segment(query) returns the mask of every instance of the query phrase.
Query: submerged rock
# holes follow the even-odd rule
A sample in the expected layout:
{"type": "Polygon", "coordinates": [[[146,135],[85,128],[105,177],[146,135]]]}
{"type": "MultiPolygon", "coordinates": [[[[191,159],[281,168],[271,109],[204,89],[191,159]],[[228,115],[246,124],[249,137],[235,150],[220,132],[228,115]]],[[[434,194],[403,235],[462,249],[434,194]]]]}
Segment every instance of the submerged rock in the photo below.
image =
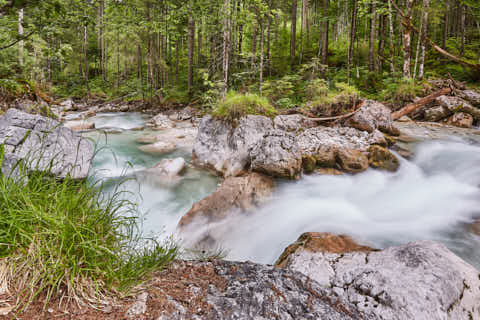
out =
{"type": "Polygon", "coordinates": [[[470,114],[462,112],[458,112],[453,115],[447,120],[447,124],[463,128],[472,128],[473,124],[473,118],[470,114]]]}
{"type": "Polygon", "coordinates": [[[94,149],[92,143],[70,129],[62,126],[59,122],[39,115],[33,115],[14,109],[10,109],[2,116],[0,116],[0,144],[5,144],[5,160],[1,169],[4,174],[10,174],[14,166],[21,160],[25,160],[24,165],[27,170],[38,171],[47,171],[52,174],[62,178],[68,175],[75,179],[83,179],[87,177],[94,153],[94,149]]]}
{"type": "Polygon", "coordinates": [[[207,115],[201,121],[199,126],[198,133],[193,149],[193,163],[198,166],[210,169],[226,177],[231,176],[236,176],[244,172],[250,157],[249,151],[264,137],[265,133],[273,128],[272,120],[263,116],[250,115],[240,119],[236,125],[211,117],[213,116],[207,115]]]}
{"type": "Polygon", "coordinates": [[[152,154],[156,155],[169,153],[174,151],[177,147],[175,143],[171,142],[159,141],[155,142],[155,143],[142,146],[139,147],[139,150],[143,151],[143,152],[152,154]]]}
{"type": "Polygon", "coordinates": [[[287,269],[300,272],[325,287],[330,288],[343,301],[347,301],[348,306],[359,311],[356,315],[358,319],[394,319],[399,320],[422,319],[476,319],[480,313],[480,283],[478,271],[451,252],[443,245],[430,241],[421,241],[389,248],[379,252],[362,252],[342,253],[314,252],[304,249],[297,250],[286,258],[284,264],[287,269]]]}
{"type": "Polygon", "coordinates": [[[374,145],[369,148],[369,152],[368,157],[369,165],[374,168],[388,171],[393,172],[397,171],[400,165],[398,158],[391,152],[387,149],[380,146],[374,145]]]}
{"type": "Polygon", "coordinates": [[[362,105],[359,111],[345,121],[345,125],[364,131],[371,133],[376,129],[381,131],[390,135],[397,135],[399,134],[398,130],[394,126],[391,113],[391,110],[379,102],[372,100],[365,100],[362,105]]]}
{"type": "Polygon", "coordinates": [[[301,173],[302,167],[302,157],[294,135],[281,130],[272,130],[265,134],[265,136],[254,146],[250,152],[250,164],[252,170],[264,173],[274,177],[287,178],[296,178],[301,173]]]}
{"type": "Polygon", "coordinates": [[[95,123],[91,121],[83,120],[77,120],[73,121],[68,121],[64,123],[64,126],[73,130],[74,131],[83,131],[90,130],[95,128],[95,123]]]}
{"type": "Polygon", "coordinates": [[[185,168],[185,160],[182,158],[176,158],[174,159],[164,159],[151,168],[146,170],[149,174],[150,173],[163,176],[170,178],[178,176],[185,168]]]}
{"type": "Polygon", "coordinates": [[[228,177],[213,194],[194,204],[190,210],[182,217],[178,225],[180,228],[184,228],[188,225],[197,220],[204,223],[217,222],[227,217],[233,211],[246,212],[262,204],[269,199],[273,192],[275,184],[273,179],[267,176],[257,173],[251,173],[247,175],[239,177],[228,177]]]}

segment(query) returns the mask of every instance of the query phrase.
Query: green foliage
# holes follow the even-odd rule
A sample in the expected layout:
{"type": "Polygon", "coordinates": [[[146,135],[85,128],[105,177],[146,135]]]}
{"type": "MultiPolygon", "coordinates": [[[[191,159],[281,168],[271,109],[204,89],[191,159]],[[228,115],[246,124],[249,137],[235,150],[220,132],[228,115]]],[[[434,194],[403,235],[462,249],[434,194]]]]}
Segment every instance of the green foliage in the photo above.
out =
{"type": "Polygon", "coordinates": [[[262,115],[271,117],[277,114],[277,112],[273,106],[269,102],[267,98],[259,96],[255,94],[245,93],[247,94],[240,94],[231,90],[223,100],[219,101],[217,106],[213,113],[214,116],[229,121],[234,121],[246,115],[262,115]]]}
{"type": "Polygon", "coordinates": [[[313,100],[319,98],[327,96],[329,91],[328,84],[324,79],[314,79],[316,80],[309,81],[307,85],[306,86],[306,96],[309,100],[313,100]]]}
{"type": "Polygon", "coordinates": [[[360,98],[358,90],[352,86],[345,83],[336,83],[334,89],[325,94],[317,96],[314,100],[307,104],[311,112],[313,112],[321,116],[333,116],[345,113],[347,111],[351,110],[358,102],[360,98]]]}
{"type": "Polygon", "coordinates": [[[400,80],[393,78],[386,78],[384,81],[384,87],[385,89],[380,92],[379,97],[382,101],[388,102],[396,107],[400,107],[410,102],[422,92],[423,88],[420,84],[415,81],[411,79],[400,78],[400,80]]]}
{"type": "MultiPolygon", "coordinates": [[[[102,304],[105,299],[116,291],[129,289],[140,281],[151,271],[162,267],[174,258],[177,252],[176,246],[168,243],[163,245],[143,239],[138,232],[137,207],[132,203],[122,199],[120,191],[110,196],[105,196],[100,185],[92,185],[84,181],[75,181],[69,178],[59,181],[48,174],[36,172],[13,178],[0,175],[0,213],[2,217],[0,224],[0,257],[11,287],[19,295],[21,306],[25,307],[41,294],[46,296],[46,302],[59,293],[78,301],[102,304]]],[[[0,163],[3,157],[3,146],[0,146],[0,163]]]]}

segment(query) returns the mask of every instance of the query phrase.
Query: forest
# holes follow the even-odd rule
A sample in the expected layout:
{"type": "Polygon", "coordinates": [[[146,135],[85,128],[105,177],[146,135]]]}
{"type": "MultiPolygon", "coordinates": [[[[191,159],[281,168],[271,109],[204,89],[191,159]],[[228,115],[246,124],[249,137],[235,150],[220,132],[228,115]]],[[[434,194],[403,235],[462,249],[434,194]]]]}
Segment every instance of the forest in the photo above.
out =
{"type": "Polygon", "coordinates": [[[118,97],[167,105],[198,105],[210,108],[229,91],[248,92],[264,96],[277,108],[289,108],[314,103],[322,92],[352,90],[359,92],[364,96],[392,102],[396,108],[411,100],[421,92],[423,79],[452,77],[460,81],[474,82],[480,79],[480,2],[473,0],[416,1],[412,0],[217,0],[213,1],[141,0],[47,0],[43,1],[1,0],[0,5],[0,89],[5,100],[8,93],[22,92],[22,81],[31,81],[39,88],[57,97],[96,98],[106,100],[118,97]]]}

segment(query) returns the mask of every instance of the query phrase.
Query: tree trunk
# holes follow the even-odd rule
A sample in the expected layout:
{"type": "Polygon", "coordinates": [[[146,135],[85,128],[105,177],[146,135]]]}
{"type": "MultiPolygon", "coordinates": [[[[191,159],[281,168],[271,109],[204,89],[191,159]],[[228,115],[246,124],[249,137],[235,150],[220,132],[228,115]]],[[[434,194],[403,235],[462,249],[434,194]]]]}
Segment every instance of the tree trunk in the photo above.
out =
{"type": "Polygon", "coordinates": [[[224,0],[224,28],[223,51],[223,83],[224,81],[223,96],[225,97],[228,91],[229,66],[230,41],[230,0],[224,0]]]}
{"type": "Polygon", "coordinates": [[[193,91],[193,69],[194,58],[195,36],[195,22],[190,12],[190,14],[188,20],[188,91],[189,95],[192,95],[193,91]]]}
{"type": "Polygon", "coordinates": [[[297,15],[297,1],[299,0],[292,0],[291,11],[291,29],[290,50],[290,60],[291,70],[295,69],[294,68],[295,59],[296,47],[296,35],[297,15]]]}
{"type": "Polygon", "coordinates": [[[465,43],[466,15],[466,9],[464,4],[462,4],[460,5],[461,17],[461,27],[460,25],[461,31],[461,43],[460,56],[463,57],[465,48],[465,43]]]}
{"type": "Polygon", "coordinates": [[[258,29],[256,25],[254,27],[253,25],[252,41],[252,65],[251,67],[253,72],[255,68],[257,52],[257,35],[258,29]]]}
{"type": "Polygon", "coordinates": [[[347,77],[349,83],[350,81],[350,69],[352,64],[353,58],[353,54],[355,39],[356,30],[357,10],[357,0],[353,0],[352,18],[351,23],[350,37],[350,41],[347,60],[347,77]]]}
{"type": "Polygon", "coordinates": [[[426,38],[428,30],[428,12],[429,8],[430,0],[423,0],[423,9],[422,24],[423,28],[421,31],[421,51],[419,61],[419,70],[418,77],[421,81],[422,80],[424,75],[424,66],[426,50],[426,38]]]}
{"type": "Polygon", "coordinates": [[[388,0],[388,12],[389,22],[389,26],[390,38],[389,36],[390,42],[390,58],[391,58],[390,62],[391,74],[395,73],[394,58],[394,30],[393,26],[392,9],[392,0],[388,0]]]}
{"type": "Polygon", "coordinates": [[[260,66],[259,85],[259,92],[261,96],[262,94],[263,77],[264,61],[264,37],[265,39],[264,32],[264,28],[263,21],[260,25],[261,30],[260,41],[260,66]]]}
{"type": "MultiPolygon", "coordinates": [[[[24,10],[22,7],[18,12],[18,34],[20,38],[24,36],[23,22],[24,18],[24,10]]],[[[24,41],[22,40],[18,42],[18,62],[20,66],[21,68],[22,66],[22,71],[23,73],[24,58],[23,60],[24,54],[24,41]]]]}
{"type": "Polygon", "coordinates": [[[375,44],[376,24],[376,0],[373,0],[370,4],[371,13],[370,22],[370,27],[369,48],[369,71],[373,72],[375,69],[374,45],[375,44]]]}
{"type": "Polygon", "coordinates": [[[87,99],[90,95],[89,85],[88,70],[88,60],[87,56],[88,42],[88,27],[85,23],[84,28],[84,68],[85,72],[84,75],[86,88],[87,94],[87,99]]]}
{"type": "Polygon", "coordinates": [[[323,32],[322,39],[323,37],[322,46],[321,64],[326,65],[328,64],[328,53],[329,31],[329,22],[328,18],[329,18],[328,12],[329,8],[329,0],[323,0],[323,11],[324,17],[323,28],[323,32]]]}
{"type": "Polygon", "coordinates": [[[450,2],[449,0],[445,0],[446,4],[446,9],[444,17],[444,25],[442,37],[442,49],[446,49],[446,43],[448,35],[448,31],[449,17],[448,12],[449,14],[450,6],[450,2]]]}
{"type": "Polygon", "coordinates": [[[404,35],[403,36],[403,57],[404,61],[403,68],[403,76],[406,78],[412,78],[411,71],[411,32],[412,34],[411,22],[414,0],[406,0],[407,7],[404,19],[406,23],[405,24],[403,30],[404,35]]]}
{"type": "Polygon", "coordinates": [[[379,29],[379,35],[380,37],[378,45],[378,55],[380,58],[378,61],[377,69],[379,72],[383,72],[383,61],[385,45],[386,35],[386,15],[382,15],[380,18],[379,23],[380,24],[379,29]]]}

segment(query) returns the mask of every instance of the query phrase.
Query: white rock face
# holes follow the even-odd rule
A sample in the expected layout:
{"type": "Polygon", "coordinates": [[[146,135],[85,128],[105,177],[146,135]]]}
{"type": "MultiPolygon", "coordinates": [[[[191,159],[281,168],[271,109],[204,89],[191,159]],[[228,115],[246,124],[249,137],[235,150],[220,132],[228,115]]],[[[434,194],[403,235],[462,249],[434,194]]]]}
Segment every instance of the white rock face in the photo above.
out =
{"type": "Polygon", "coordinates": [[[26,160],[25,169],[35,171],[44,171],[48,170],[50,173],[63,178],[69,175],[75,179],[82,179],[87,177],[94,154],[94,149],[92,143],[70,129],[63,126],[55,120],[38,115],[33,115],[14,109],[9,109],[4,115],[0,117],[0,144],[5,144],[5,159],[1,169],[4,174],[12,174],[12,169],[19,160],[26,160]]]}
{"type": "Polygon", "coordinates": [[[371,133],[376,129],[388,134],[393,135],[398,135],[398,130],[394,127],[391,114],[391,110],[382,104],[376,101],[372,100],[366,100],[363,104],[359,111],[357,112],[351,117],[345,121],[345,125],[364,131],[371,133]]]}
{"type": "Polygon", "coordinates": [[[298,114],[291,115],[280,115],[275,117],[273,121],[275,129],[278,129],[290,132],[299,132],[304,130],[308,128],[316,127],[318,125],[314,121],[310,120],[303,116],[298,114]]]}
{"type": "Polygon", "coordinates": [[[291,270],[301,272],[322,285],[331,288],[338,296],[356,307],[360,312],[360,319],[405,320],[417,319],[421,320],[452,319],[480,319],[480,287],[479,272],[450,251],[443,245],[430,241],[420,241],[401,246],[389,248],[379,252],[359,252],[340,254],[307,251],[303,249],[298,250],[287,258],[286,267],[291,270]]]}
{"type": "Polygon", "coordinates": [[[302,157],[295,135],[281,130],[272,130],[265,134],[265,136],[254,146],[250,152],[251,166],[252,170],[265,173],[272,176],[286,178],[295,178],[301,173],[302,167],[302,157]]]}
{"type": "Polygon", "coordinates": [[[266,117],[250,115],[239,120],[237,125],[230,124],[207,115],[201,120],[197,137],[193,149],[193,161],[196,165],[212,169],[226,177],[231,176],[236,176],[243,171],[249,160],[249,151],[254,146],[262,139],[265,133],[273,128],[272,120],[266,117]]]}

